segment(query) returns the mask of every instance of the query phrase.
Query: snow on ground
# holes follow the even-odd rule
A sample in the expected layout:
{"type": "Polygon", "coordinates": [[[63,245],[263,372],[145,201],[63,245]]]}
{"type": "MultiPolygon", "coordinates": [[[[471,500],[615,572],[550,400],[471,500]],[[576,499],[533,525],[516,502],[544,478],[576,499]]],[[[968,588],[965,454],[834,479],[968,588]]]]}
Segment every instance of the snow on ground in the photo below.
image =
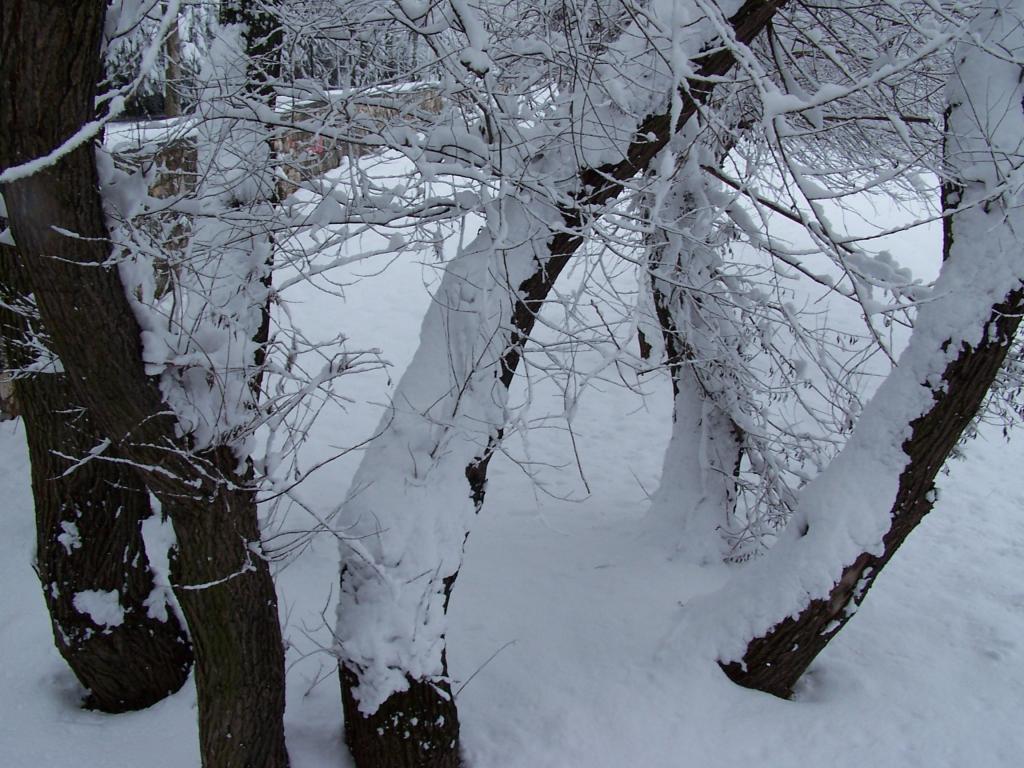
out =
{"type": "MultiPolygon", "coordinates": [[[[558,768],[726,766],[967,766],[982,768],[1018,765],[1024,746],[1019,720],[1024,701],[1024,489],[1014,472],[1024,458],[1024,441],[1005,442],[995,429],[985,428],[941,482],[941,501],[878,581],[859,614],[816,662],[791,703],[733,686],[707,659],[687,657],[665,642],[693,596],[711,590],[727,576],[725,569],[698,569],[669,560],[666,548],[642,535],[646,492],[654,491],[671,420],[668,380],[651,377],[645,400],[609,384],[596,384],[581,403],[574,427],[582,468],[592,493],[579,503],[560,498],[585,496],[568,434],[552,425],[508,442],[510,455],[493,462],[485,508],[468,542],[466,560],[453,597],[449,652],[470,768],[558,768]],[[524,469],[538,470],[543,489],[531,481],[524,469]]],[[[79,710],[80,690],[53,647],[46,611],[31,565],[34,532],[27,462],[20,425],[0,423],[0,493],[8,503],[0,524],[0,764],[12,768],[197,767],[194,686],[143,712],[113,716],[79,710]]],[[[350,764],[342,743],[338,688],[331,657],[319,649],[330,643],[338,549],[330,536],[322,533],[306,551],[278,565],[282,615],[289,644],[288,737],[294,768],[334,768],[350,764]]],[[[394,383],[412,355],[436,266],[405,259],[347,289],[344,302],[310,290],[293,296],[292,313],[331,334],[344,330],[354,346],[382,346],[394,383]]],[[[356,443],[373,429],[390,391],[386,373],[377,372],[341,379],[339,390],[354,401],[344,409],[326,410],[303,456],[306,465],[356,443]]],[[[360,454],[357,450],[312,474],[300,496],[323,513],[342,500],[360,454]]],[[[297,508],[275,518],[271,532],[310,526],[306,513],[297,508]]],[[[534,397],[559,409],[557,389],[541,381],[534,397]]]]}

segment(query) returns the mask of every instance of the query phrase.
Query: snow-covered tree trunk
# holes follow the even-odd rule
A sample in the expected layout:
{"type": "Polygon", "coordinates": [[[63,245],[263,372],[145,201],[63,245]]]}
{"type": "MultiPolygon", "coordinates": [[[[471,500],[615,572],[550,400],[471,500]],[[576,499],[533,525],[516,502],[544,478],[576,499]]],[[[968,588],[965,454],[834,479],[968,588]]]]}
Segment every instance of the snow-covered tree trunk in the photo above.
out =
{"type": "Polygon", "coordinates": [[[507,183],[485,209],[486,223],[479,235],[448,266],[421,329],[420,348],[397,386],[379,438],[369,447],[356,474],[343,515],[345,525],[337,631],[348,744],[359,768],[386,766],[458,766],[458,725],[447,672],[445,648],[446,610],[472,520],[485,498],[487,465],[503,433],[507,395],[540,309],[562,270],[583,242],[587,221],[622,191],[624,183],[644,170],[707,99],[713,78],[726,74],[735,63],[734,46],[749,43],[783,3],[754,1],[725,4],[732,16],[716,20],[732,28],[730,46],[720,45],[719,28],[699,19],[699,39],[687,39],[692,60],[685,72],[656,70],[666,92],[660,101],[643,105],[658,111],[621,118],[621,125],[597,127],[603,114],[584,113],[565,135],[554,137],[549,153],[567,163],[576,155],[559,144],[573,141],[573,130],[609,136],[608,145],[587,149],[593,164],[554,168],[549,177],[565,187],[554,204],[507,183]]]}
{"type": "MultiPolygon", "coordinates": [[[[181,77],[181,44],[178,21],[175,17],[164,40],[163,50],[165,59],[164,84],[164,113],[166,117],[176,117],[181,115],[181,103],[180,90],[182,86],[181,77]]],[[[169,6],[165,0],[162,4],[163,13],[166,14],[169,6]]]]}
{"type": "Polygon", "coordinates": [[[842,453],[800,495],[798,512],[783,537],[766,557],[754,563],[722,590],[689,610],[707,609],[719,633],[715,649],[728,676],[743,685],[787,697],[808,665],[853,615],[879,573],[935,502],[935,477],[978,411],[1004,359],[1024,309],[1024,216],[1017,202],[1021,187],[1020,147],[1024,141],[1024,85],[1019,77],[1024,56],[1024,4],[1017,0],[986,3],[954,50],[954,72],[949,85],[946,162],[948,177],[962,192],[946,198],[954,206],[946,210],[946,258],[931,300],[920,307],[913,334],[897,366],[866,407],[842,453]]]}
{"type": "MultiPolygon", "coordinates": [[[[671,377],[673,392],[673,428],[664,460],[659,488],[652,497],[646,529],[663,541],[674,542],[673,550],[694,563],[720,562],[727,551],[723,533],[736,500],[736,478],[741,460],[742,431],[728,410],[737,393],[729,391],[728,368],[741,343],[727,299],[728,290],[720,276],[721,259],[715,239],[714,224],[721,207],[712,201],[703,172],[695,157],[675,170],[666,190],[654,202],[647,264],[643,282],[649,289],[652,318],[660,329],[665,361],[671,377]]],[[[691,153],[694,157],[701,149],[695,145],[691,153]]]]}
{"type": "MultiPolygon", "coordinates": [[[[85,705],[111,713],[144,708],[181,688],[188,676],[192,661],[191,643],[176,613],[167,606],[165,588],[156,585],[143,542],[142,523],[152,515],[147,490],[134,468],[117,462],[84,461],[104,440],[87,411],[79,405],[65,374],[45,369],[14,380],[28,445],[37,534],[34,564],[51,620],[56,647],[89,694],[85,705]]],[[[32,306],[15,248],[0,245],[0,338],[8,365],[19,371],[38,361],[29,341],[40,337],[27,318],[32,306]]]]}
{"type": "Polygon", "coordinates": [[[458,765],[458,720],[447,677],[444,649],[445,615],[449,594],[460,567],[464,540],[484,495],[484,466],[505,421],[506,382],[501,378],[513,311],[513,287],[521,284],[544,253],[550,221],[534,220],[524,205],[512,196],[498,199],[488,211],[487,227],[476,240],[448,265],[422,327],[419,348],[398,386],[382,423],[384,434],[371,444],[355,476],[345,512],[346,522],[338,620],[347,739],[358,765],[458,765]]]}
{"type": "MultiPolygon", "coordinates": [[[[283,37],[283,31],[278,13],[281,0],[229,0],[221,4],[220,18],[223,25],[240,25],[244,47],[245,75],[241,87],[251,101],[263,108],[274,109],[275,83],[280,78],[283,37]]],[[[248,215],[256,222],[261,222],[261,215],[271,219],[271,207],[281,199],[280,181],[274,173],[275,154],[273,137],[265,131],[233,128],[228,124],[226,139],[231,133],[240,134],[227,146],[215,151],[214,161],[216,165],[216,153],[238,156],[241,162],[237,164],[255,179],[259,179],[249,205],[248,215]]],[[[265,260],[259,281],[266,294],[261,306],[260,322],[252,337],[256,347],[254,357],[256,371],[252,386],[257,395],[261,386],[270,333],[273,254],[273,237],[268,233],[255,232],[248,247],[265,251],[265,260]]],[[[218,168],[217,177],[224,175],[225,168],[218,168]]]]}
{"type": "Polygon", "coordinates": [[[187,428],[166,401],[143,359],[142,330],[112,255],[93,142],[88,132],[51,161],[24,168],[90,125],[96,109],[96,85],[101,73],[101,43],[107,7],[103,0],[81,0],[57,4],[35,0],[13,0],[0,6],[3,33],[0,71],[0,166],[8,170],[4,193],[14,235],[44,324],[76,394],[114,447],[140,471],[172,521],[181,552],[171,578],[195,646],[201,750],[204,765],[221,767],[284,766],[288,763],[284,742],[284,660],[274,587],[261,546],[251,473],[230,444],[210,442],[196,449],[194,428],[187,428]]]}

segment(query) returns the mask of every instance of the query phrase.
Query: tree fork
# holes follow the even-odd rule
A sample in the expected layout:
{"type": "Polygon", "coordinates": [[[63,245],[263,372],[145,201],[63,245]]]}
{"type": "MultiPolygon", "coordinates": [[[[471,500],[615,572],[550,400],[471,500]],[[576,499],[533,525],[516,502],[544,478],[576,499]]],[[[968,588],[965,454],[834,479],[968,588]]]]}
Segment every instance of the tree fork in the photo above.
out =
{"type": "MultiPolygon", "coordinates": [[[[548,241],[548,256],[517,289],[512,317],[510,340],[501,358],[499,378],[505,389],[510,387],[539,312],[562,270],[584,241],[580,233],[591,209],[617,198],[630,178],[643,171],[711,95],[713,78],[726,74],[737,62],[728,46],[720,46],[695,59],[695,74],[678,89],[683,104],[675,124],[669,111],[647,117],[638,128],[633,141],[620,162],[580,170],[576,203],[559,207],[564,224],[548,241]]],[[[454,700],[449,701],[431,681],[409,679],[409,691],[393,694],[378,711],[415,712],[445,718],[442,731],[420,731],[417,738],[438,738],[445,752],[443,758],[433,751],[429,762],[425,750],[411,751],[397,742],[397,735],[389,730],[375,731],[370,725],[371,719],[358,712],[352,691],[359,683],[358,670],[349,669],[342,661],[339,669],[346,720],[346,735],[356,764],[360,768],[438,766],[442,768],[457,765],[458,741],[458,728],[454,700]],[[414,762],[373,762],[385,755],[414,762]],[[376,747],[363,747],[363,739],[382,741],[376,747]],[[451,736],[451,746],[445,746],[451,736]]],[[[738,43],[749,44],[787,0],[749,0],[728,21],[738,43]]],[[[500,427],[490,437],[485,450],[464,469],[469,492],[477,512],[483,506],[489,462],[502,436],[500,427]]]]}
{"type": "Polygon", "coordinates": [[[268,566],[260,555],[256,504],[247,478],[236,474],[237,459],[226,446],[195,454],[175,432],[175,420],[162,401],[155,382],[144,374],[138,327],[116,272],[103,266],[108,256],[91,146],[71,152],[54,167],[8,186],[5,195],[19,248],[36,255],[26,261],[42,316],[76,393],[123,456],[138,466],[172,522],[180,545],[174,586],[195,646],[202,763],[210,768],[275,768],[288,765],[283,732],[284,660],[275,593],[268,566]],[[61,230],[82,235],[71,239],[34,223],[39,220],[57,222],[61,230]],[[103,339],[106,356],[96,355],[94,339],[103,339]],[[74,196],[77,205],[67,206],[67,195],[74,196]]]}
{"type": "MultiPolygon", "coordinates": [[[[577,232],[582,230],[589,209],[609,202],[621,193],[629,179],[646,170],[652,161],[710,98],[713,79],[726,75],[737,62],[729,47],[722,47],[695,59],[695,73],[679,89],[682,105],[676,123],[672,123],[670,111],[648,116],[637,129],[634,138],[621,161],[580,170],[578,187],[586,192],[578,196],[576,205],[562,205],[559,209],[564,225],[549,241],[548,251],[550,255],[518,288],[515,295],[510,342],[501,358],[500,380],[506,389],[510,388],[540,310],[561,273],[584,240],[577,232]]],[[[749,0],[728,21],[736,40],[743,45],[750,44],[788,0],[749,0]]],[[[466,467],[465,473],[470,487],[470,494],[478,512],[484,500],[489,462],[502,437],[500,428],[491,438],[483,454],[466,467]]],[[[676,393],[677,382],[673,376],[673,388],[676,393]]]]}
{"type": "MultiPolygon", "coordinates": [[[[549,240],[549,258],[519,286],[512,319],[514,328],[509,346],[502,358],[501,380],[506,388],[510,386],[540,309],[568,261],[583,243],[582,230],[590,209],[608,203],[623,191],[628,180],[645,171],[657,155],[710,98],[713,80],[726,75],[737,62],[730,48],[723,46],[695,59],[695,73],[678,89],[682,104],[676,123],[672,123],[671,111],[648,116],[636,130],[635,137],[621,160],[594,168],[581,169],[577,186],[584,192],[577,197],[577,204],[559,206],[565,226],[549,240]]],[[[749,0],[728,21],[736,40],[743,45],[750,44],[788,0],[749,0]]]]}

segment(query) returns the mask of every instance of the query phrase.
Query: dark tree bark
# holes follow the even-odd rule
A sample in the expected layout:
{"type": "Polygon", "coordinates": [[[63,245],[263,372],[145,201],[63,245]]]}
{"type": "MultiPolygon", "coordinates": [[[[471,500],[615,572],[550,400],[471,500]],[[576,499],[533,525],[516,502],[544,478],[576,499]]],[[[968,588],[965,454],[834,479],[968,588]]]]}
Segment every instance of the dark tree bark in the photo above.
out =
{"type": "Polygon", "coordinates": [[[202,495],[179,495],[168,511],[175,525],[180,553],[174,572],[174,590],[189,624],[195,648],[201,754],[206,768],[284,768],[289,764],[282,727],[285,698],[284,655],[273,580],[261,548],[255,494],[246,484],[249,478],[230,475],[236,461],[230,449],[222,448],[196,458],[209,462],[209,468],[220,480],[202,482],[202,495]]]}
{"type": "Polygon", "coordinates": [[[375,713],[367,717],[361,713],[351,691],[358,685],[358,674],[342,664],[340,670],[343,706],[345,718],[345,740],[356,766],[387,768],[457,768],[461,765],[459,753],[459,723],[455,700],[448,684],[409,679],[409,690],[390,696],[375,713]]]}
{"type": "MultiPolygon", "coordinates": [[[[627,181],[647,169],[653,159],[710,98],[713,80],[730,72],[736,60],[728,47],[717,47],[693,61],[695,75],[679,89],[683,106],[674,124],[670,111],[646,117],[637,130],[635,138],[622,160],[599,167],[581,169],[576,185],[580,191],[574,203],[560,206],[563,225],[551,234],[547,250],[548,258],[536,264],[536,271],[518,287],[512,319],[513,329],[510,341],[501,359],[501,384],[510,387],[539,312],[561,272],[584,241],[585,224],[595,211],[621,194],[627,181]]],[[[445,768],[459,765],[457,712],[449,690],[430,681],[408,678],[409,689],[389,696],[378,712],[402,713],[401,718],[416,718],[420,728],[409,731],[415,746],[404,744],[406,729],[385,728],[377,714],[366,718],[357,708],[351,689],[359,683],[359,671],[341,664],[340,673],[347,743],[359,768],[408,768],[433,765],[445,768]],[[443,727],[435,729],[428,724],[441,721],[443,727]]],[[[744,44],[751,42],[787,0],[748,0],[730,20],[735,39],[744,44]]],[[[469,495],[478,511],[485,498],[488,464],[503,434],[499,428],[490,437],[488,448],[465,468],[469,495]]],[[[457,574],[453,574],[448,585],[449,594],[457,574]]]]}
{"type": "MultiPolygon", "coordinates": [[[[238,472],[238,460],[227,446],[194,452],[162,399],[155,381],[145,374],[138,326],[111,256],[91,141],[87,142],[44,169],[6,185],[4,191],[14,235],[44,324],[76,394],[117,449],[144,473],[145,480],[173,522],[180,549],[173,584],[195,644],[202,764],[217,768],[276,767],[288,764],[283,732],[284,658],[273,582],[260,545],[256,506],[248,472],[238,472]]],[[[4,0],[0,16],[0,167],[11,167],[48,153],[91,119],[100,65],[100,44],[106,5],[104,0],[49,2],[42,0],[4,0]]]]}
{"type": "MultiPolygon", "coordinates": [[[[35,566],[49,613],[56,647],[89,694],[85,705],[110,713],[145,708],[179,689],[188,677],[192,661],[191,642],[173,610],[169,610],[156,590],[141,534],[141,523],[151,515],[148,492],[135,471],[125,464],[94,460],[71,467],[104,440],[84,408],[78,406],[64,374],[43,373],[17,379],[15,387],[28,442],[37,534],[35,566]],[[122,624],[101,626],[75,607],[75,594],[90,591],[115,592],[125,615],[122,624]]],[[[0,245],[0,339],[10,366],[18,369],[31,362],[25,343],[31,330],[26,317],[5,307],[28,306],[15,249],[0,245]]]]}

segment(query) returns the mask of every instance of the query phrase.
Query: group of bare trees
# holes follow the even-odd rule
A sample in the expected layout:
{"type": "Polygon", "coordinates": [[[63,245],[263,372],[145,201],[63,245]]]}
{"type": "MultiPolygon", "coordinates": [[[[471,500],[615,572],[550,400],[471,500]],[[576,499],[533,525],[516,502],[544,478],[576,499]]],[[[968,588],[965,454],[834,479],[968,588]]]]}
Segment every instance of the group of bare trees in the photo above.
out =
{"type": "Polygon", "coordinates": [[[360,351],[324,352],[287,327],[280,301],[288,287],[348,261],[433,248],[472,213],[483,223],[446,263],[412,358],[332,524],[343,533],[336,646],[348,748],[359,766],[459,766],[459,719],[447,669],[446,616],[474,519],[484,506],[488,466],[511,427],[509,389],[524,369],[558,356],[558,345],[537,349],[537,329],[588,344],[616,343],[616,365],[668,369],[675,398],[674,429],[653,514],[692,559],[743,561],[723,590],[699,605],[720,629],[714,651],[727,676],[783,697],[859,606],[881,569],[933,505],[935,476],[981,410],[1011,346],[1022,308],[1019,211],[1024,7],[1018,0],[930,3],[757,0],[541,3],[236,0],[220,3],[196,78],[196,102],[175,139],[195,147],[194,179],[168,200],[148,195],[153,169],[123,163],[100,145],[104,129],[139,87],[178,25],[179,2],[9,0],[0,11],[0,182],[7,228],[0,251],[0,328],[28,438],[38,533],[37,567],[59,649],[100,710],[144,708],[182,685],[194,660],[204,766],[284,766],[284,653],[267,550],[261,541],[257,502],[273,461],[302,443],[301,403],[364,365],[360,351]],[[924,286],[871,241],[834,226],[829,215],[855,195],[940,197],[944,247],[939,281],[924,286]],[[283,135],[290,130],[351,149],[348,174],[300,183],[315,201],[302,208],[282,201],[283,135]],[[638,292],[619,294],[592,269],[579,289],[622,320],[590,325],[559,289],[573,265],[612,258],[636,264],[638,292]],[[856,307],[863,326],[848,344],[790,302],[799,284],[856,307]],[[175,535],[169,596],[148,565],[141,523],[155,513],[171,521],[175,535]],[[398,186],[356,159],[367,153],[399,157],[409,171],[398,186]],[[861,367],[880,358],[891,373],[867,403],[854,383],[861,367]],[[104,69],[105,52],[137,51],[138,71],[112,80],[104,69]],[[904,353],[892,350],[886,328],[914,326],[904,353]],[[427,80],[440,107],[428,110],[412,86],[427,80]],[[807,242],[790,244],[773,230],[782,219],[807,242]],[[360,252],[365,232],[381,236],[387,247],[360,252]],[[623,353],[638,328],[642,354],[623,353]],[[565,309],[561,325],[544,312],[557,303],[565,309]],[[302,235],[327,230],[311,252],[302,235]],[[295,363],[320,354],[319,372],[295,363]]]}

